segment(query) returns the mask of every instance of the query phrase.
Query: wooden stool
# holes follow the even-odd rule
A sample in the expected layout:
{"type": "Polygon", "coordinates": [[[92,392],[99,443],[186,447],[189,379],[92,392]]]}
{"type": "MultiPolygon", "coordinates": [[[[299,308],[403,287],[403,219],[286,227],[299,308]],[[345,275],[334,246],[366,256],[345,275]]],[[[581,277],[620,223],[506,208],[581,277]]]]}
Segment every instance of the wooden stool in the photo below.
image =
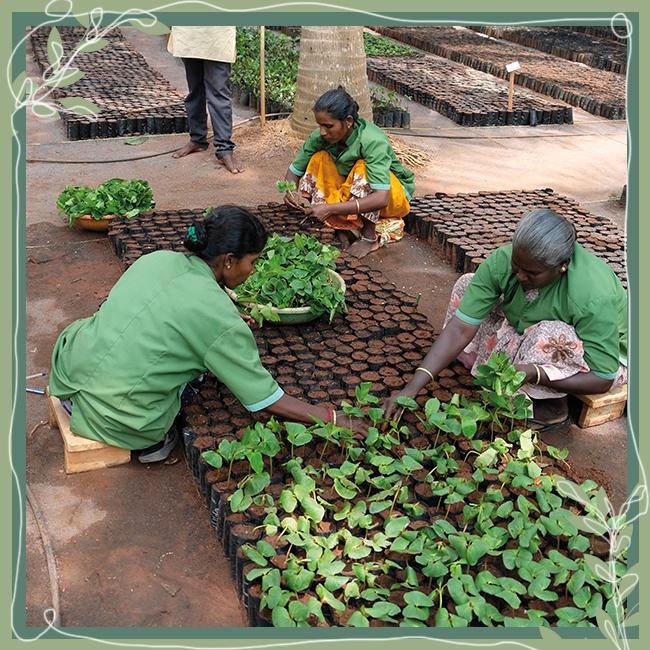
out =
{"type": "Polygon", "coordinates": [[[76,435],[70,429],[70,418],[59,399],[50,395],[46,388],[49,413],[49,422],[50,426],[59,428],[64,444],[64,466],[66,474],[70,474],[99,469],[130,462],[131,456],[130,450],[116,447],[76,435]]]}
{"type": "Polygon", "coordinates": [[[583,403],[581,412],[578,422],[578,426],[582,428],[590,427],[614,420],[622,415],[627,401],[627,384],[613,389],[611,389],[608,393],[576,395],[574,396],[583,403]]]}

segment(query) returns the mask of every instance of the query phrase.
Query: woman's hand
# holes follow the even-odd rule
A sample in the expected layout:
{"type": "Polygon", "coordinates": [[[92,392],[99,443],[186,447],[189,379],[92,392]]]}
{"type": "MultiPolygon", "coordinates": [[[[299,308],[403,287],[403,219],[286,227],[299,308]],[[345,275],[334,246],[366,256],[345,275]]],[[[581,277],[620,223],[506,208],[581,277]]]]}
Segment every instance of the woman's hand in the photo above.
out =
{"type": "Polygon", "coordinates": [[[408,392],[404,390],[392,393],[390,397],[386,401],[383,406],[384,412],[384,420],[392,420],[396,414],[401,408],[397,402],[397,398],[404,396],[413,398],[415,396],[408,392]]]}
{"type": "Polygon", "coordinates": [[[239,313],[241,317],[251,329],[254,329],[257,325],[256,321],[250,315],[243,312],[239,312],[239,313]]]}
{"type": "Polygon", "coordinates": [[[295,197],[292,193],[286,192],[284,195],[284,201],[285,205],[298,210],[303,210],[303,207],[297,203],[295,197]]]}
{"type": "MultiPolygon", "coordinates": [[[[534,364],[515,364],[515,369],[519,372],[524,372],[526,376],[523,382],[523,384],[529,383],[536,384],[538,376],[537,375],[537,371],[534,364]]],[[[540,372],[540,379],[545,378],[541,374],[541,369],[540,372]]]]}
{"type": "Polygon", "coordinates": [[[340,410],[336,412],[336,422],[338,426],[349,427],[352,431],[356,440],[365,440],[368,433],[368,426],[367,422],[360,418],[352,417],[352,418],[340,410]]]}
{"type": "Polygon", "coordinates": [[[332,205],[325,203],[320,203],[316,204],[313,204],[305,209],[305,214],[309,215],[315,218],[319,221],[324,222],[328,217],[333,216],[332,205]]]}

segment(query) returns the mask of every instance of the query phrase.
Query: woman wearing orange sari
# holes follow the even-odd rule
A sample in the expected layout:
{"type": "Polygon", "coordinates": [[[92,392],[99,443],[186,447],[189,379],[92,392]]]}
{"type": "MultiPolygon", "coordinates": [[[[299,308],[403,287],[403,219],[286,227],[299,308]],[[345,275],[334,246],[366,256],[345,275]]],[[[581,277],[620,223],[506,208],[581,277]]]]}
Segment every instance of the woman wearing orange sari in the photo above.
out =
{"type": "MultiPolygon", "coordinates": [[[[345,248],[350,247],[350,253],[358,257],[363,257],[388,242],[402,239],[404,226],[403,217],[409,213],[409,203],[414,191],[414,174],[398,160],[386,135],[372,123],[358,116],[358,103],[340,86],[323,94],[315,103],[313,110],[318,127],[307,139],[286,173],[285,179],[296,183],[302,196],[311,201],[306,213],[335,229],[345,248]]],[[[288,192],[284,202],[293,207],[299,207],[288,192]]]]}

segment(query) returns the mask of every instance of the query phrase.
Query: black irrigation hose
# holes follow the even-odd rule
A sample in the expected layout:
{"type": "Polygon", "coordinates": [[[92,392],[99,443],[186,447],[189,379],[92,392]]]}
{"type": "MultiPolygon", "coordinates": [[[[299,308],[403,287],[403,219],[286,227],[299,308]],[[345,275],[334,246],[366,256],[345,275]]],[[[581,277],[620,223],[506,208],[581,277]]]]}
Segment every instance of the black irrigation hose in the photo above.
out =
{"type": "MultiPolygon", "coordinates": [[[[445,135],[441,135],[433,133],[419,133],[411,131],[394,130],[386,129],[390,134],[408,137],[416,137],[451,140],[491,140],[514,139],[551,138],[584,137],[594,137],[602,134],[590,133],[559,134],[523,135],[505,135],[501,136],[479,135],[461,136],[445,135]]],[[[34,163],[86,164],[104,164],[126,162],[151,158],[170,154],[177,150],[176,148],[161,152],[134,157],[105,160],[60,160],[28,158],[25,162],[34,163]]],[[[238,123],[234,125],[234,129],[253,120],[261,119],[259,115],[238,123]]],[[[268,117],[285,116],[291,113],[274,113],[266,115],[268,117]]]]}
{"type": "Polygon", "coordinates": [[[103,160],[59,160],[31,158],[26,159],[26,163],[49,163],[72,164],[104,164],[117,163],[147,159],[169,154],[177,150],[177,146],[176,148],[169,150],[152,154],[126,158],[103,160]]]}
{"type": "Polygon", "coordinates": [[[52,547],[45,525],[43,516],[37,501],[29,485],[26,485],[26,496],[38,527],[46,559],[51,591],[53,617],[50,622],[53,627],[60,626],[61,621],[60,616],[59,583],[54,553],[52,547]]]}
{"type": "MultiPolygon", "coordinates": [[[[105,160],[72,160],[27,158],[26,163],[49,163],[72,164],[104,164],[126,162],[152,158],[172,153],[178,150],[178,146],[174,148],[160,152],[133,157],[105,160]]],[[[257,115],[237,123],[232,128],[236,128],[251,121],[260,119],[260,115],[257,115]]],[[[274,113],[265,115],[267,117],[285,116],[291,113],[274,113]]],[[[213,133],[209,132],[208,135],[209,138],[213,133]]]]}

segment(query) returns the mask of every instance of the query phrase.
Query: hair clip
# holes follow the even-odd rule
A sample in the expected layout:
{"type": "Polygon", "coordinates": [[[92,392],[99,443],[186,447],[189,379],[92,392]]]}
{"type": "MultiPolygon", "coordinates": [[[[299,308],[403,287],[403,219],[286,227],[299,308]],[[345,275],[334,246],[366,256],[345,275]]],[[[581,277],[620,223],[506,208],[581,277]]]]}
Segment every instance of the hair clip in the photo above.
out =
{"type": "Polygon", "coordinates": [[[196,227],[193,225],[188,228],[187,235],[187,237],[190,241],[194,243],[198,243],[198,238],[196,232],[196,227]]]}

